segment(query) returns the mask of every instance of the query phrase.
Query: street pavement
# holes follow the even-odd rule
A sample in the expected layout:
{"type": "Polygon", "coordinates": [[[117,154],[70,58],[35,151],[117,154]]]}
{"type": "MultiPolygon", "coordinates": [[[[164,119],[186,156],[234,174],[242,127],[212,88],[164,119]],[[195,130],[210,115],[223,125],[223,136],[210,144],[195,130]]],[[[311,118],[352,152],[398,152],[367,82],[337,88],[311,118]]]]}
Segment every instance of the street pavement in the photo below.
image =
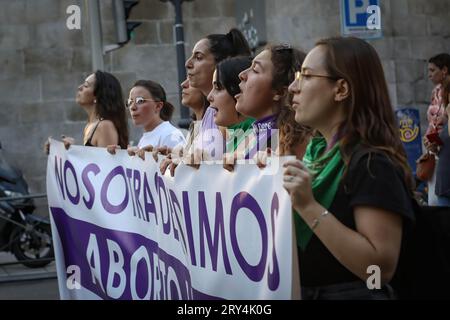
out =
{"type": "Polygon", "coordinates": [[[20,264],[8,264],[12,262],[17,262],[13,254],[2,252],[0,254],[0,300],[59,300],[59,295],[56,274],[55,262],[52,262],[44,268],[29,268],[20,264]]]}

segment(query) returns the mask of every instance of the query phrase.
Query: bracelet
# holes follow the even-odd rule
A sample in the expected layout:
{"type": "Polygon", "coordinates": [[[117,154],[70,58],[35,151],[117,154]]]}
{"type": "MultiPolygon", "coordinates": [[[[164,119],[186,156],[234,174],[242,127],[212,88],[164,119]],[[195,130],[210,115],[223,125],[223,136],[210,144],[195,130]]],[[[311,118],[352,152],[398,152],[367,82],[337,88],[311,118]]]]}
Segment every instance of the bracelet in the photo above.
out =
{"type": "Polygon", "coordinates": [[[328,210],[325,210],[319,217],[314,219],[311,227],[311,230],[314,230],[319,224],[321,218],[327,216],[329,214],[328,210]]]}

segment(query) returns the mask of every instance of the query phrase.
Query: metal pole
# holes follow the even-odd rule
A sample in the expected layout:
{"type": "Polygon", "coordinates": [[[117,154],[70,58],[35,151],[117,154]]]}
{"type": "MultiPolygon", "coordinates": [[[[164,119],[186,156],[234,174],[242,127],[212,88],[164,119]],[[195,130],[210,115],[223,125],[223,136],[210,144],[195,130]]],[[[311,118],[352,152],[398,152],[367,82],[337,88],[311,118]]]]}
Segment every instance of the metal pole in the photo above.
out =
{"type": "MultiPolygon", "coordinates": [[[[177,54],[178,78],[178,84],[180,84],[186,79],[185,60],[185,51],[184,32],[182,16],[182,7],[181,7],[183,0],[171,0],[171,1],[175,8],[175,22],[174,26],[175,42],[177,54]]],[[[189,109],[182,106],[181,99],[182,90],[180,86],[178,86],[179,92],[179,103],[181,108],[180,112],[181,120],[178,125],[183,128],[188,128],[190,120],[189,117],[189,109]]]]}
{"type": "Polygon", "coordinates": [[[104,70],[103,51],[101,21],[99,5],[99,0],[87,0],[88,6],[88,11],[90,31],[91,54],[92,56],[92,67],[93,71],[100,70],[104,70]]]}

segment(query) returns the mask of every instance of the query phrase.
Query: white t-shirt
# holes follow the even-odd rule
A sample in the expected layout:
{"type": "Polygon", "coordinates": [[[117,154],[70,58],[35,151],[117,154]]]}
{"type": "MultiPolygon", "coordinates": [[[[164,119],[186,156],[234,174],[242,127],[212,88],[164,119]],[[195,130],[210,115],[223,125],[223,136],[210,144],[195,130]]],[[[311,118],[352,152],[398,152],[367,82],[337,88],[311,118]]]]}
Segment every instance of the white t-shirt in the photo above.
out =
{"type": "Polygon", "coordinates": [[[182,132],[168,121],[164,121],[154,129],[148,132],[144,132],[144,133],[139,142],[137,147],[141,148],[150,145],[157,147],[166,146],[172,148],[180,144],[184,145],[186,142],[185,138],[182,132]]]}

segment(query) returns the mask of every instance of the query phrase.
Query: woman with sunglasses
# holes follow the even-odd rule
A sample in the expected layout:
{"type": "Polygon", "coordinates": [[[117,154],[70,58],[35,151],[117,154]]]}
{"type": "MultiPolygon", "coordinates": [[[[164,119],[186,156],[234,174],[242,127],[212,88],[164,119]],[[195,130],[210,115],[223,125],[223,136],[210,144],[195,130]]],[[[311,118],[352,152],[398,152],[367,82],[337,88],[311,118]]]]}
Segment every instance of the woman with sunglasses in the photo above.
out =
{"type": "Polygon", "coordinates": [[[289,192],[294,209],[298,212],[296,221],[299,262],[303,299],[390,299],[394,297],[392,288],[388,285],[396,273],[402,242],[407,230],[406,226],[414,217],[412,206],[412,179],[405,151],[401,142],[381,63],[375,49],[365,41],[355,38],[333,38],[320,41],[308,54],[289,89],[293,96],[293,104],[296,122],[313,127],[318,133],[308,145],[303,161],[291,161],[285,164],[284,187],[289,192]],[[372,284],[375,288],[369,289],[372,284]]]}
{"type": "Polygon", "coordinates": [[[178,145],[186,143],[185,138],[181,131],[175,127],[169,122],[172,116],[174,109],[173,105],[166,100],[166,93],[160,84],[150,80],[138,80],[130,91],[126,106],[129,110],[134,125],[144,128],[144,132],[137,146],[140,149],[148,146],[157,147],[165,146],[169,148],[173,148],[178,145]]]}

